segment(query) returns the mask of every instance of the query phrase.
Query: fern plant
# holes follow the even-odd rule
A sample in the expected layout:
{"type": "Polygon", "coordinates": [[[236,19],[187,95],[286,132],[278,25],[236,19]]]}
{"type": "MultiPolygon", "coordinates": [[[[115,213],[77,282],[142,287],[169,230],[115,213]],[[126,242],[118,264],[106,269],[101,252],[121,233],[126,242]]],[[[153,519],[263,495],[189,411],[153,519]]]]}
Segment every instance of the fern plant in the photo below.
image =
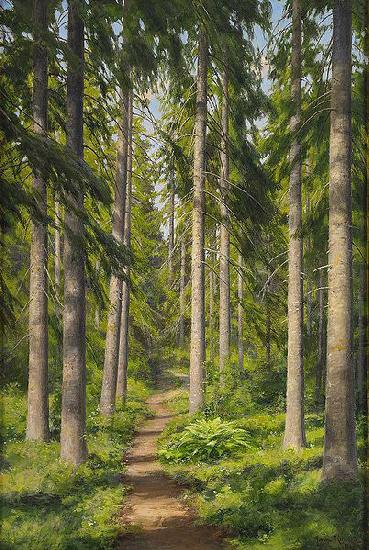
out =
{"type": "Polygon", "coordinates": [[[213,419],[197,419],[185,427],[181,433],[173,434],[170,438],[159,451],[159,457],[162,461],[175,463],[184,462],[212,462],[224,458],[236,455],[244,449],[251,447],[249,434],[245,429],[238,427],[235,422],[223,421],[218,417],[213,419]]]}

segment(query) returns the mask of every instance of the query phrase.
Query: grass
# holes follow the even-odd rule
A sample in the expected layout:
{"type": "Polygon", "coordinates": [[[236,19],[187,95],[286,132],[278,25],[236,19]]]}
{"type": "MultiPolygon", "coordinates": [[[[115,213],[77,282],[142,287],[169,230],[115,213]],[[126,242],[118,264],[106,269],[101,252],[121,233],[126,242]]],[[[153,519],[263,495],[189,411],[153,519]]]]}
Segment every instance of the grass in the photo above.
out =
{"type": "MultiPolygon", "coordinates": [[[[24,441],[26,410],[26,397],[15,387],[10,387],[3,396],[3,409],[1,435],[4,446],[1,480],[2,517],[1,548],[54,549],[103,549],[113,547],[119,532],[118,514],[125,495],[129,489],[121,484],[122,457],[133,436],[136,425],[149,412],[144,404],[148,391],[145,383],[129,380],[129,399],[126,410],[118,408],[112,419],[107,422],[102,419],[98,413],[95,399],[90,399],[88,408],[87,433],[89,456],[88,461],[75,470],[59,458],[59,442],[39,443],[24,441]]],[[[56,400],[54,396],[51,400],[51,416],[58,416],[56,400]]]]}
{"type": "MultiPolygon", "coordinates": [[[[168,473],[191,487],[188,497],[197,510],[201,521],[208,524],[222,526],[227,534],[230,547],[237,549],[265,549],[282,550],[291,549],[312,550],[361,549],[363,544],[362,503],[362,484],[349,482],[333,484],[321,483],[321,472],[324,430],[322,416],[308,413],[306,420],[308,447],[299,453],[281,448],[284,424],[284,414],[249,414],[243,418],[238,415],[234,426],[247,430],[252,445],[241,450],[235,449],[233,456],[222,457],[217,461],[200,462],[195,459],[191,462],[170,461],[165,451],[171,447],[185,427],[191,422],[185,411],[186,393],[182,392],[169,406],[178,415],[167,427],[160,441],[160,454],[164,457],[163,464],[168,473]]],[[[197,452],[194,457],[205,455],[197,452]]]]}

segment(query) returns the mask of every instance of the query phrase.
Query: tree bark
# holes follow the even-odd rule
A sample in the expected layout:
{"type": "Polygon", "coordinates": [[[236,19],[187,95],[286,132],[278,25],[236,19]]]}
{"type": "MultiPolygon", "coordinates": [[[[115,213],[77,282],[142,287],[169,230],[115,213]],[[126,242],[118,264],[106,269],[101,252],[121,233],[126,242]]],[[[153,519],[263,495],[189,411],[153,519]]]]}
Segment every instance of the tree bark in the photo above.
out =
{"type": "Polygon", "coordinates": [[[199,29],[199,38],[198,68],[197,79],[197,98],[195,128],[194,159],[194,180],[192,226],[191,281],[192,285],[191,306],[191,330],[190,353],[190,381],[189,410],[191,414],[196,412],[203,406],[203,385],[205,353],[205,303],[204,280],[204,216],[205,210],[204,179],[205,153],[207,118],[207,78],[208,50],[207,39],[203,29],[199,29]]]}
{"type": "Polygon", "coordinates": [[[292,53],[291,66],[292,74],[291,99],[293,107],[293,113],[290,124],[292,137],[290,156],[291,171],[290,178],[289,245],[289,272],[288,295],[288,351],[286,415],[286,421],[283,446],[289,448],[299,449],[305,445],[304,414],[303,329],[303,292],[302,269],[302,239],[301,235],[302,221],[301,188],[302,170],[300,138],[298,134],[301,124],[301,0],[293,0],[292,7],[292,53]]]}
{"type": "MultiPolygon", "coordinates": [[[[47,246],[47,226],[44,220],[33,219],[30,258],[30,294],[29,317],[29,365],[28,388],[28,408],[26,438],[30,440],[46,441],[49,437],[48,382],[48,317],[47,276],[46,272],[48,255],[47,246]]],[[[34,132],[40,135],[47,135],[47,51],[44,40],[47,29],[47,0],[34,0],[33,9],[34,39],[33,64],[33,115],[34,121],[33,128],[34,132]]],[[[34,173],[33,189],[40,215],[47,216],[47,198],[46,183],[40,174],[34,173]]]]}
{"type": "Polygon", "coordinates": [[[241,269],[243,264],[243,258],[241,254],[239,256],[239,261],[238,284],[237,288],[238,290],[238,314],[237,318],[238,334],[238,365],[239,373],[242,373],[244,369],[244,356],[243,333],[243,317],[244,313],[243,306],[243,281],[241,269]]]}
{"type": "Polygon", "coordinates": [[[268,372],[272,371],[271,370],[271,317],[270,304],[267,295],[266,300],[267,300],[266,305],[266,364],[268,372]]]}
{"type": "Polygon", "coordinates": [[[351,226],[352,222],[351,197],[351,174],[352,140],[351,113],[351,84],[352,62],[351,56],[352,28],[352,5],[350,0],[335,0],[333,12],[333,39],[330,149],[329,223],[328,318],[327,341],[327,369],[325,419],[325,436],[323,460],[323,479],[327,480],[356,477],[357,473],[357,459],[354,408],[354,371],[352,347],[352,243],[351,226]]]}
{"type": "Polygon", "coordinates": [[[323,269],[319,269],[319,288],[318,292],[319,300],[318,337],[318,358],[316,370],[315,398],[315,403],[318,408],[321,403],[322,397],[323,377],[324,365],[325,353],[324,336],[325,332],[324,313],[324,284],[323,269]]]}
{"type": "MultiPolygon", "coordinates": [[[[67,199],[70,207],[65,210],[64,286],[63,339],[63,372],[61,426],[61,457],[69,462],[77,465],[84,461],[87,455],[86,433],[86,360],[85,295],[85,276],[84,231],[83,223],[79,212],[83,212],[84,202],[83,192],[79,191],[78,195],[69,193],[67,199]]],[[[84,25],[79,13],[79,3],[75,0],[68,0],[68,46],[74,57],[74,61],[68,63],[67,72],[67,145],[77,157],[83,159],[83,102],[84,80],[84,25]]]]}
{"type": "Polygon", "coordinates": [[[169,193],[170,191],[170,212],[169,217],[168,240],[168,284],[170,289],[173,282],[173,263],[174,241],[174,235],[175,227],[174,229],[175,221],[175,196],[174,179],[174,175],[172,171],[170,178],[169,193]]]}
{"type": "Polygon", "coordinates": [[[179,299],[180,305],[179,332],[179,345],[182,349],[184,345],[185,333],[185,287],[186,265],[186,245],[184,236],[183,234],[181,241],[181,247],[180,270],[180,294],[179,299]]]}
{"type": "Polygon", "coordinates": [[[366,267],[364,262],[360,267],[358,298],[358,330],[359,336],[357,360],[356,389],[357,389],[357,407],[359,412],[361,413],[365,411],[366,399],[365,389],[366,383],[366,325],[366,308],[365,304],[366,284],[366,267]]]}
{"type": "MultiPolygon", "coordinates": [[[[125,268],[125,274],[122,285],[122,307],[118,364],[117,393],[117,397],[121,399],[125,404],[127,396],[127,377],[128,371],[129,337],[129,315],[130,297],[129,268],[125,268]]],[[[133,95],[131,92],[129,100],[128,138],[127,180],[124,223],[124,244],[129,250],[131,245],[131,219],[132,197],[132,176],[133,154],[132,129],[133,127],[133,95]]]]}
{"type": "MultiPolygon", "coordinates": [[[[98,330],[100,327],[100,307],[98,303],[95,307],[95,316],[94,320],[95,328],[98,330]]],[[[98,258],[96,261],[95,267],[97,276],[101,275],[100,274],[100,261],[98,258]]]]}
{"type": "Polygon", "coordinates": [[[221,120],[222,129],[221,144],[221,171],[220,184],[222,199],[220,207],[221,211],[220,240],[220,276],[219,289],[220,293],[219,310],[219,364],[221,385],[223,378],[224,370],[229,359],[230,349],[230,321],[231,317],[230,304],[230,272],[229,268],[230,246],[230,239],[228,225],[228,219],[227,200],[229,188],[229,167],[228,144],[229,111],[228,96],[228,78],[227,71],[224,69],[223,78],[223,92],[221,120]]]}
{"type": "Polygon", "coordinates": [[[213,265],[209,272],[209,321],[208,325],[209,337],[209,360],[212,364],[214,360],[214,276],[213,265]]]}
{"type": "MultiPolygon", "coordinates": [[[[312,336],[311,335],[312,327],[312,299],[310,270],[306,268],[305,272],[306,280],[306,332],[308,337],[312,336]]],[[[307,181],[306,200],[306,213],[308,217],[311,211],[309,183],[307,181]]],[[[309,256],[311,249],[311,239],[309,234],[306,239],[306,250],[309,256]]],[[[306,177],[308,180],[309,174],[309,165],[307,162],[306,169],[306,177]]]]}
{"type": "Polygon", "coordinates": [[[55,289],[55,301],[56,299],[55,312],[57,317],[60,318],[62,313],[61,308],[59,303],[61,296],[61,277],[62,255],[62,242],[60,228],[59,230],[62,217],[61,205],[59,201],[58,195],[56,193],[55,200],[55,246],[54,267],[55,289]]]}
{"type": "MultiPolygon", "coordinates": [[[[103,416],[109,416],[114,412],[115,406],[119,354],[119,350],[122,298],[122,277],[120,273],[112,273],[110,281],[109,298],[109,306],[107,328],[105,346],[105,352],[102,387],[100,401],[100,411],[103,416]]],[[[114,238],[121,243],[123,242],[127,179],[128,136],[129,120],[129,91],[122,91],[122,127],[119,133],[119,138],[117,156],[117,169],[115,183],[115,195],[112,222],[112,233],[114,238]]]]}

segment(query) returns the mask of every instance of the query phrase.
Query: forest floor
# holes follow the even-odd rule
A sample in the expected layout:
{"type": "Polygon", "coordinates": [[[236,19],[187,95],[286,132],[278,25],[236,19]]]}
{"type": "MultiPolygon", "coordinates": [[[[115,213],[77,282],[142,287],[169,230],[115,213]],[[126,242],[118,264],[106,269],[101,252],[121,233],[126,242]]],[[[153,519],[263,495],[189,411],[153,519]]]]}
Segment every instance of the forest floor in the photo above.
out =
{"type": "Polygon", "coordinates": [[[126,455],[127,467],[124,478],[124,484],[130,485],[132,490],[125,502],[121,514],[121,521],[126,533],[119,538],[118,548],[128,550],[145,549],[156,550],[182,550],[190,548],[194,550],[218,549],[223,548],[221,531],[213,527],[197,525],[195,512],[187,507],[181,498],[183,490],[177,482],[165,475],[156,455],[157,442],[166,425],[176,415],[170,412],[164,404],[175,396],[178,390],[168,388],[164,379],[159,382],[159,389],[148,399],[147,403],[153,413],[153,418],[146,421],[138,432],[131,448],[126,455]]]}

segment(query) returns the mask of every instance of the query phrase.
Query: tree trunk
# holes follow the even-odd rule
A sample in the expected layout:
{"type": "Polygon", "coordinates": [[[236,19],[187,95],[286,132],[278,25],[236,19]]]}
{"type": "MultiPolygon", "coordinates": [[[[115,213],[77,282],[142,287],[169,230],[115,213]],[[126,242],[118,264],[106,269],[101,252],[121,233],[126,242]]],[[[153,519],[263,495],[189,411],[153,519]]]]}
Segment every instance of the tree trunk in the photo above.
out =
{"type": "MultiPolygon", "coordinates": [[[[307,336],[310,337],[312,329],[312,299],[310,270],[306,269],[306,330],[307,336]]],[[[309,183],[307,181],[306,200],[306,213],[308,217],[311,211],[309,183]]],[[[311,239],[309,234],[306,239],[306,251],[309,256],[311,249],[311,239]]],[[[309,172],[309,164],[307,164],[306,169],[306,177],[308,180],[309,172]]]]}
{"type": "Polygon", "coordinates": [[[289,244],[289,272],[288,295],[288,353],[286,415],[286,421],[283,445],[287,448],[299,449],[305,445],[304,418],[304,402],[303,341],[303,294],[302,271],[302,239],[301,235],[302,221],[301,188],[301,174],[302,170],[300,137],[298,135],[301,123],[301,0],[293,0],[292,9],[292,50],[291,69],[292,73],[291,94],[291,99],[293,106],[293,114],[290,127],[293,141],[291,145],[290,156],[291,171],[290,180],[289,244]]]}
{"type": "Polygon", "coordinates": [[[181,246],[180,269],[180,294],[179,298],[180,306],[179,331],[179,345],[182,349],[184,345],[185,331],[185,287],[186,265],[186,245],[184,236],[183,234],[181,241],[181,246]]]}
{"type": "MultiPolygon", "coordinates": [[[[95,315],[94,322],[96,330],[98,330],[100,327],[100,308],[99,304],[96,304],[95,311],[95,315]]],[[[95,267],[96,273],[96,274],[99,278],[100,272],[100,260],[98,259],[97,258],[95,267]]]]}
{"type": "MultiPolygon", "coordinates": [[[[126,402],[127,394],[128,355],[129,351],[129,313],[130,299],[129,268],[126,268],[122,289],[122,306],[120,334],[119,355],[118,364],[117,393],[117,397],[122,399],[124,404],[126,402]]],[[[127,179],[125,208],[124,225],[124,244],[129,250],[131,245],[131,219],[132,197],[132,175],[133,153],[132,131],[133,125],[133,95],[131,92],[129,102],[128,139],[127,179]]]]}
{"type": "Polygon", "coordinates": [[[358,298],[358,333],[359,337],[356,370],[357,409],[362,413],[365,403],[365,391],[364,391],[366,363],[365,344],[366,339],[365,316],[365,282],[366,275],[365,270],[365,266],[361,264],[360,269],[359,281],[358,298]]]}
{"type": "MultiPolygon", "coordinates": [[[[48,310],[47,287],[47,227],[45,220],[41,221],[33,218],[30,257],[30,294],[29,317],[29,362],[27,426],[26,437],[30,440],[46,441],[49,436],[48,383],[48,310]]],[[[33,128],[36,134],[46,135],[47,131],[47,50],[44,42],[47,29],[47,0],[35,0],[33,6],[34,42],[33,65],[34,76],[33,91],[33,113],[34,123],[33,128]]],[[[35,172],[33,183],[33,189],[38,208],[42,217],[47,215],[47,198],[46,183],[40,175],[35,172]]]]}
{"type": "Polygon", "coordinates": [[[228,225],[228,217],[227,202],[229,187],[229,168],[228,145],[229,110],[228,99],[228,80],[227,71],[224,69],[223,78],[223,94],[221,120],[222,127],[221,146],[221,172],[220,185],[222,198],[221,205],[220,246],[220,280],[219,285],[220,289],[219,314],[219,364],[221,385],[225,367],[229,359],[230,349],[230,275],[229,271],[230,239],[228,225]]]}
{"type": "Polygon", "coordinates": [[[205,303],[204,280],[204,219],[205,207],[204,184],[205,151],[207,119],[207,79],[208,49],[207,40],[203,29],[200,29],[199,35],[198,71],[197,78],[197,98],[195,128],[194,159],[194,177],[192,229],[191,281],[192,285],[191,306],[191,330],[190,353],[190,383],[189,406],[190,413],[195,413],[203,406],[203,372],[205,357],[205,303]]]}
{"type": "Polygon", "coordinates": [[[214,360],[214,285],[214,278],[213,263],[209,272],[209,321],[208,325],[209,339],[209,360],[212,364],[214,360]]]}
{"type": "MultiPolygon", "coordinates": [[[[85,436],[86,426],[86,362],[85,307],[85,281],[84,226],[79,212],[83,212],[83,193],[79,191],[78,195],[69,193],[67,197],[70,207],[65,209],[64,287],[63,373],[62,395],[61,430],[60,442],[62,458],[76,465],[84,461],[87,455],[87,448],[85,436]]],[[[83,101],[84,79],[84,26],[79,14],[79,3],[75,0],[68,0],[68,46],[74,57],[73,62],[68,62],[67,73],[67,145],[77,157],[83,158],[83,101]]]]}
{"type": "Polygon", "coordinates": [[[58,198],[56,193],[55,200],[55,244],[54,267],[55,291],[55,312],[58,319],[60,318],[62,313],[60,305],[61,295],[61,277],[62,255],[62,243],[60,227],[62,216],[61,205],[58,198]]]}
{"type": "MultiPolygon", "coordinates": [[[[120,273],[112,273],[110,282],[108,319],[105,346],[105,352],[103,378],[100,402],[100,410],[102,415],[107,416],[111,415],[115,409],[115,404],[117,381],[120,336],[122,293],[122,277],[120,273]]],[[[122,91],[122,128],[119,132],[119,137],[117,157],[117,168],[115,184],[115,194],[112,225],[112,235],[119,243],[123,243],[124,224],[127,178],[128,136],[129,100],[129,91],[122,91]]]]}
{"type": "Polygon", "coordinates": [[[170,184],[169,188],[170,194],[170,212],[169,217],[168,240],[168,284],[170,289],[173,282],[173,260],[174,244],[174,240],[175,208],[175,199],[174,178],[173,171],[170,177],[170,184]]]}
{"type": "Polygon", "coordinates": [[[243,280],[241,271],[243,263],[243,258],[241,254],[239,256],[238,288],[238,319],[237,317],[238,325],[238,365],[239,373],[242,373],[244,369],[244,356],[243,333],[243,317],[244,313],[243,308],[243,280]]]}
{"type": "Polygon", "coordinates": [[[271,370],[271,316],[270,305],[269,300],[267,295],[266,297],[266,351],[266,364],[268,372],[272,371],[271,370]]]}
{"type": "Polygon", "coordinates": [[[325,331],[324,316],[324,286],[323,269],[319,269],[319,288],[318,292],[319,300],[319,308],[318,331],[318,358],[316,372],[315,397],[315,403],[317,408],[321,404],[322,396],[323,378],[324,362],[325,356],[324,335],[325,331]]]}
{"type": "Polygon", "coordinates": [[[325,436],[323,460],[323,480],[355,477],[357,473],[357,459],[354,408],[354,371],[352,347],[352,246],[351,225],[352,221],[351,202],[351,166],[352,144],[351,113],[351,76],[352,6],[350,0],[342,1],[336,0],[333,12],[333,39],[330,149],[329,232],[328,312],[327,347],[327,371],[325,417],[325,436]]]}

